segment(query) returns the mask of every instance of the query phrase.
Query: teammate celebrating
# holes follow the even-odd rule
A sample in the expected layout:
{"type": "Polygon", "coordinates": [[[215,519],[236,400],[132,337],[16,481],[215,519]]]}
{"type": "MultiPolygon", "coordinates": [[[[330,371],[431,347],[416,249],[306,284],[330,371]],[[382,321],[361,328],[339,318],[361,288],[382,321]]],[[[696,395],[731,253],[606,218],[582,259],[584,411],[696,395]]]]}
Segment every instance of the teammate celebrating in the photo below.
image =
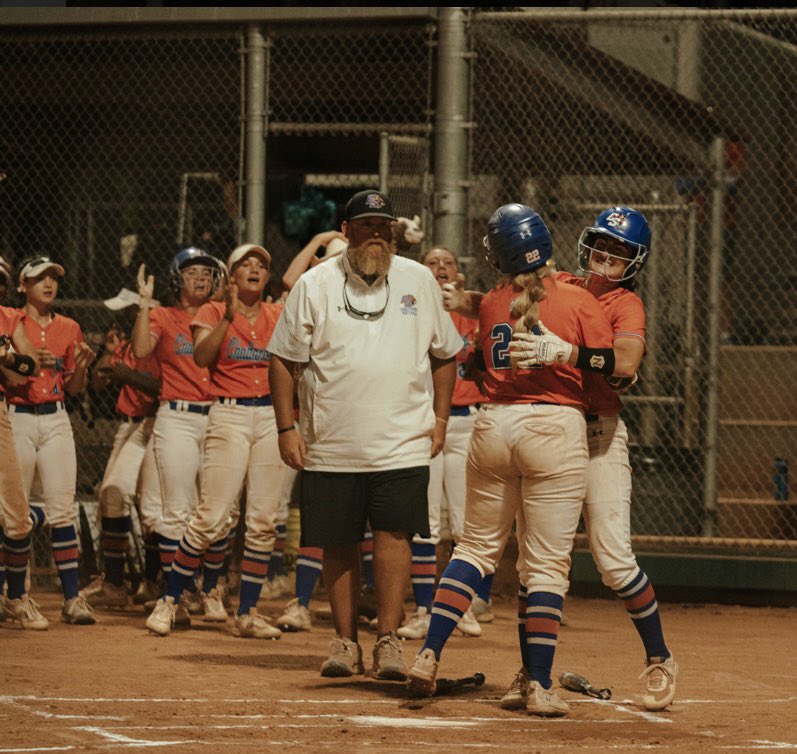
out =
{"type": "MultiPolygon", "coordinates": [[[[190,324],[200,306],[209,300],[220,281],[221,273],[218,260],[194,246],[177,252],[170,265],[169,284],[175,305],[151,309],[155,279],[141,266],[138,273],[139,310],[133,330],[132,341],[134,355],[140,359],[155,355],[161,367],[160,403],[153,428],[154,448],[163,500],[162,516],[157,524],[157,535],[164,575],[168,577],[177,548],[198,499],[197,485],[202,465],[203,447],[212,397],[208,371],[194,362],[190,324]]],[[[205,620],[225,622],[227,615],[217,594],[204,600],[205,620]]],[[[191,624],[187,606],[182,604],[176,617],[178,624],[191,624]]],[[[221,558],[226,548],[226,535],[221,558]]]]}
{"type": "MultiPolygon", "coordinates": [[[[628,386],[636,377],[645,349],[645,310],[642,302],[634,291],[636,277],[645,264],[651,250],[651,232],[645,216],[630,208],[616,205],[603,211],[592,226],[585,228],[579,240],[579,267],[588,275],[584,278],[558,272],[557,279],[586,289],[598,300],[613,329],[613,349],[606,353],[608,382],[595,372],[584,372],[585,386],[588,397],[587,420],[589,455],[587,490],[583,512],[591,552],[605,585],[617,593],[641,638],[646,652],[645,687],[642,699],[645,709],[656,711],[665,708],[674,700],[678,667],[664,640],[657,601],[650,581],[638,565],[631,546],[630,509],[632,488],[627,429],[619,414],[623,404],[614,388],[628,386]]],[[[592,356],[541,326],[542,335],[517,335],[513,346],[513,358],[532,365],[565,362],[576,364],[588,362],[592,356]]],[[[519,703],[523,684],[520,678],[520,688],[503,704],[519,703]]]]}
{"type": "Polygon", "coordinates": [[[553,277],[551,236],[539,215],[526,205],[512,204],[499,207],[490,219],[485,243],[491,258],[504,276],[484,298],[479,309],[479,332],[486,365],[483,389],[491,403],[482,406],[475,424],[468,454],[465,530],[436,592],[428,635],[408,677],[410,694],[431,695],[434,691],[440,652],[462,614],[468,607],[480,582],[498,563],[518,513],[525,523],[524,558],[518,558],[519,576],[528,589],[526,620],[527,645],[521,651],[529,682],[526,703],[527,712],[544,716],[563,716],[569,709],[553,688],[550,676],[568,578],[571,549],[581,510],[586,481],[587,451],[582,372],[564,364],[548,370],[514,370],[508,352],[513,330],[530,330],[543,316],[576,342],[610,346],[610,328],[594,297],[574,287],[555,283],[553,277]]]}
{"type": "Polygon", "coordinates": [[[27,376],[38,372],[40,367],[33,356],[34,352],[21,321],[22,311],[0,306],[0,621],[9,618],[19,621],[23,629],[46,630],[49,624],[39,611],[38,606],[26,593],[26,577],[31,545],[31,533],[34,523],[28,507],[27,496],[6,404],[5,384],[22,384],[27,376]],[[1,594],[7,581],[7,597],[1,594]]]}
{"type": "Polygon", "coordinates": [[[78,322],[51,311],[65,269],[45,255],[23,261],[18,277],[19,289],[25,296],[22,324],[29,340],[36,350],[41,370],[21,386],[8,386],[10,417],[26,490],[30,492],[36,471],[41,479],[46,516],[51,528],[52,549],[64,596],[61,621],[73,624],[95,624],[94,612],[78,591],[78,544],[76,526],[77,507],[75,498],[77,467],[75,444],[71,424],[64,404],[65,394],[76,395],[85,387],[88,367],[94,359],[94,352],[85,342],[78,322]]]}
{"type": "MultiPolygon", "coordinates": [[[[233,634],[245,638],[280,638],[281,632],[256,611],[276,535],[276,519],[282,469],[277,442],[277,431],[268,382],[270,356],[267,346],[282,309],[281,305],[263,302],[262,297],[269,275],[271,258],[267,250],[254,244],[244,244],[233,251],[228,260],[230,279],[225,303],[211,302],[202,307],[191,322],[194,340],[194,359],[199,366],[209,368],[212,383],[211,390],[219,399],[212,405],[205,447],[203,483],[200,502],[181,540],[168,578],[166,594],[150,615],[146,625],[154,633],[167,636],[175,619],[175,607],[187,581],[191,579],[203,553],[218,540],[226,543],[231,509],[236,506],[245,478],[247,482],[246,537],[241,569],[240,599],[233,634]]],[[[204,589],[209,585],[206,571],[204,589]]]]}
{"type": "MultiPolygon", "coordinates": [[[[476,383],[469,377],[469,365],[474,356],[478,327],[475,321],[455,312],[450,312],[452,320],[462,338],[463,346],[457,357],[457,374],[452,401],[452,406],[443,449],[430,463],[429,502],[429,518],[431,537],[426,539],[415,536],[412,543],[411,581],[416,604],[416,612],[396,633],[403,639],[419,639],[425,637],[429,626],[437,570],[436,547],[440,540],[441,514],[444,507],[448,510],[449,525],[454,542],[459,541],[463,530],[465,501],[465,478],[467,450],[479,403],[485,399],[476,383]]],[[[420,262],[430,268],[440,286],[456,282],[459,272],[456,256],[447,248],[433,247],[423,255],[420,262]]],[[[490,573],[480,585],[473,603],[479,605],[484,623],[492,619],[489,601],[492,577],[490,573]]],[[[469,607],[458,624],[458,630],[467,636],[479,636],[482,630],[473,609],[469,607]]]]}

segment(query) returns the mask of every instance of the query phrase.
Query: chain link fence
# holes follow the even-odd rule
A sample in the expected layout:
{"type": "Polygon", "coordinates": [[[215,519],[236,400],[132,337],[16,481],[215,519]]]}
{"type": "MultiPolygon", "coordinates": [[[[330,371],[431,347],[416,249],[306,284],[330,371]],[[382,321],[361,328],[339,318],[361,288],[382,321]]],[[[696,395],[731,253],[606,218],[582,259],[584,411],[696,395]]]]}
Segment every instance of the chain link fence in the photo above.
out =
{"type": "MultiPolygon", "coordinates": [[[[649,317],[648,348],[639,385],[626,401],[634,470],[633,530],[649,546],[792,554],[797,542],[797,515],[788,488],[788,467],[797,439],[797,274],[784,264],[794,221],[795,137],[793,129],[797,18],[792,11],[623,12],[594,10],[574,16],[554,11],[473,11],[469,16],[472,103],[466,249],[461,250],[470,286],[486,289],[494,280],[480,253],[486,220],[498,205],[512,200],[528,203],[543,215],[553,232],[558,266],[574,270],[578,233],[604,207],[620,203],[641,208],[653,226],[654,250],[639,282],[649,317]],[[721,196],[718,400],[716,475],[711,472],[712,249],[717,245],[717,224],[711,221],[721,196]]],[[[97,350],[114,317],[101,303],[122,287],[135,288],[135,272],[142,261],[156,276],[161,297],[168,263],[175,251],[193,242],[222,257],[244,237],[246,70],[246,27],[208,24],[201,27],[4,28],[1,50],[0,254],[15,266],[28,255],[47,252],[64,262],[67,272],[60,294],[61,311],[78,320],[97,350]]],[[[390,191],[400,215],[421,216],[425,249],[432,241],[434,116],[441,93],[435,90],[437,27],[425,18],[397,21],[265,24],[266,160],[265,241],[274,259],[272,275],[276,283],[294,255],[317,233],[338,226],[346,200],[357,190],[378,185],[390,191]]],[[[79,457],[79,497],[94,501],[115,429],[114,394],[88,391],[70,406],[79,457]]]]}
{"type": "MultiPolygon", "coordinates": [[[[653,251],[639,282],[648,317],[648,348],[637,388],[627,397],[625,413],[631,434],[634,478],[633,531],[651,546],[695,545],[793,552],[797,541],[797,511],[788,491],[788,464],[797,446],[797,319],[795,275],[783,262],[795,218],[792,175],[795,162],[794,102],[790,92],[797,73],[797,19],[792,12],[667,13],[614,11],[585,13],[572,20],[559,13],[477,12],[469,28],[475,53],[470,208],[470,248],[476,249],[488,216],[501,203],[520,200],[539,210],[554,232],[556,261],[561,268],[576,271],[578,234],[603,209],[618,203],[641,209],[653,226],[653,251]],[[720,226],[722,264],[712,272],[719,280],[719,407],[715,488],[707,465],[713,439],[710,414],[711,298],[712,215],[719,195],[722,202],[720,226]],[[719,143],[723,160],[711,161],[719,143]]],[[[492,276],[483,264],[474,271],[485,286],[492,276]]]]}

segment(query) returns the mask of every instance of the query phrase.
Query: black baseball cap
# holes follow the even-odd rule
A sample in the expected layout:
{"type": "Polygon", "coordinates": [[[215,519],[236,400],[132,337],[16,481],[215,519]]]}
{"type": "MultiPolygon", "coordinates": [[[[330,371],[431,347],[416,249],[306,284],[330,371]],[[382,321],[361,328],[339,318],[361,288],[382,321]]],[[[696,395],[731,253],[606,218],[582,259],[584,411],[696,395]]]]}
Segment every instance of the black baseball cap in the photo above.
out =
{"type": "Polygon", "coordinates": [[[367,217],[381,217],[393,220],[398,219],[394,216],[392,205],[388,196],[374,189],[369,189],[358,193],[351,197],[346,206],[345,211],[345,220],[349,221],[360,218],[367,217]]]}

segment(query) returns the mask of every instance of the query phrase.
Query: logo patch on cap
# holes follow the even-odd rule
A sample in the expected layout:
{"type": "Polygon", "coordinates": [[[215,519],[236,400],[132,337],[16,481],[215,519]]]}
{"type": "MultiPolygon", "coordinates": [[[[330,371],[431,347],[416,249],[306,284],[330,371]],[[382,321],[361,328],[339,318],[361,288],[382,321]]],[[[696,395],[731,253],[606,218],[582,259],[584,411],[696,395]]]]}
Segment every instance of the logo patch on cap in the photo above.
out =
{"type": "Polygon", "coordinates": [[[385,202],[382,196],[378,194],[369,194],[366,198],[365,202],[367,207],[371,209],[380,209],[385,206],[385,202]]]}

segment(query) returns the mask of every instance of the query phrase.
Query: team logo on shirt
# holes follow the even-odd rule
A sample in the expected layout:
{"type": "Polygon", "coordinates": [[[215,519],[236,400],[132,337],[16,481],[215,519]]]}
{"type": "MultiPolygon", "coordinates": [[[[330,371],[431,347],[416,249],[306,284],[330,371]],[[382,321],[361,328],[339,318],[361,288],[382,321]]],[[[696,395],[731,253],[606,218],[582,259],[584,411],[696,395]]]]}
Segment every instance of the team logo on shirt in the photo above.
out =
{"type": "Polygon", "coordinates": [[[182,334],[178,334],[175,339],[175,354],[183,356],[193,356],[193,342],[187,338],[182,334]]]}
{"type": "Polygon", "coordinates": [[[270,354],[267,349],[255,347],[251,341],[247,345],[243,345],[237,338],[233,337],[229,341],[226,352],[226,357],[231,360],[258,362],[266,362],[270,361],[270,354]]]}
{"type": "Polygon", "coordinates": [[[401,299],[401,313],[404,314],[417,315],[417,299],[411,294],[405,294],[401,299]]]}

